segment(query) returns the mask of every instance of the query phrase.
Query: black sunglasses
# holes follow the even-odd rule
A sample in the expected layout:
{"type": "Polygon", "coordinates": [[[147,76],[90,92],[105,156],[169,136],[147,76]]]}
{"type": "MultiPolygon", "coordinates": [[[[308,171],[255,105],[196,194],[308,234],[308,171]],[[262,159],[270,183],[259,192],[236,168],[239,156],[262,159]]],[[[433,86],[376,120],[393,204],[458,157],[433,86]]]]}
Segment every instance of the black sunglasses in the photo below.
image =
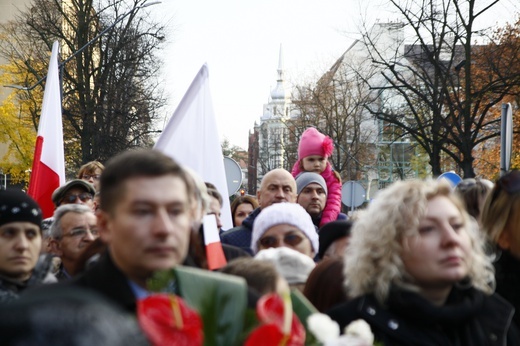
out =
{"type": "Polygon", "coordinates": [[[86,192],[84,193],[67,195],[62,199],[60,204],[65,202],[66,203],[70,204],[75,203],[78,197],[82,202],[87,202],[87,201],[92,199],[93,198],[92,194],[86,192]]]}
{"type": "MultiPolygon", "coordinates": [[[[280,238],[273,236],[265,236],[259,240],[259,243],[265,248],[278,247],[280,243],[280,238]]],[[[283,242],[291,246],[295,246],[299,244],[303,241],[303,237],[297,234],[287,234],[283,236],[283,242]]]]}
{"type": "Polygon", "coordinates": [[[511,195],[520,192],[520,170],[514,170],[501,177],[497,182],[496,182],[491,201],[491,205],[493,203],[500,193],[501,190],[503,190],[509,195],[511,195]]]}

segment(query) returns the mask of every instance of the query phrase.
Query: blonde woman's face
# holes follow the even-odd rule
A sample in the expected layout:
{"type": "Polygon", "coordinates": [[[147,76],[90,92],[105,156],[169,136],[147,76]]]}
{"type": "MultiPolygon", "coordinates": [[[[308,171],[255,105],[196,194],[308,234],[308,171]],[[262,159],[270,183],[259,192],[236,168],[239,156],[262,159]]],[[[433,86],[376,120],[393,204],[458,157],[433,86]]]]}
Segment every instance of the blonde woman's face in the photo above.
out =
{"type": "Polygon", "coordinates": [[[446,196],[436,196],[428,202],[427,211],[424,217],[420,220],[418,234],[405,238],[403,245],[402,260],[406,270],[415,280],[415,284],[426,291],[438,288],[450,289],[453,284],[462,280],[467,276],[470,264],[471,241],[461,213],[457,207],[446,196]]]}

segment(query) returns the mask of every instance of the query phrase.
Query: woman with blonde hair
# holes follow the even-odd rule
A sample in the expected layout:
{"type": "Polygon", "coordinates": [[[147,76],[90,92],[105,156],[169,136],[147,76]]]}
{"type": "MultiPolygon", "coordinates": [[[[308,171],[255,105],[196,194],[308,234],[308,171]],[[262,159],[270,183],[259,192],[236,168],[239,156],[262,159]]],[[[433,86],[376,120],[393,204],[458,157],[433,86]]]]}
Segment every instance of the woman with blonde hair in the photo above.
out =
{"type": "Polygon", "coordinates": [[[482,228],[495,248],[495,265],[496,291],[513,305],[517,311],[514,318],[517,326],[520,326],[520,171],[511,171],[498,180],[488,197],[484,206],[482,214],[482,228]]]}
{"type": "Polygon", "coordinates": [[[413,180],[395,183],[380,193],[353,226],[351,240],[345,259],[345,283],[348,295],[354,299],[334,308],[327,313],[343,327],[357,319],[363,319],[369,323],[378,341],[385,345],[519,345],[518,332],[511,322],[514,310],[509,303],[493,293],[494,285],[493,266],[483,250],[483,243],[476,224],[468,215],[461,201],[446,182],[413,180]]]}

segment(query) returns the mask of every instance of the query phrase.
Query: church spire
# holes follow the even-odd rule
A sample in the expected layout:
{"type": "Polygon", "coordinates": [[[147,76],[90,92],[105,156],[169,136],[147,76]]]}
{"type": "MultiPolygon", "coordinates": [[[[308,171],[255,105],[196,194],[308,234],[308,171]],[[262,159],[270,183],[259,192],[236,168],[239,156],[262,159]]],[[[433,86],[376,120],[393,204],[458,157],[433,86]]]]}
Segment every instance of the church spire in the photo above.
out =
{"type": "Polygon", "coordinates": [[[283,82],[284,67],[283,64],[283,57],[282,44],[280,43],[279,55],[278,72],[278,82],[283,82]]]}
{"type": "Polygon", "coordinates": [[[274,100],[283,100],[286,98],[286,94],[284,77],[283,54],[282,48],[282,44],[280,44],[279,57],[278,67],[277,72],[278,73],[277,84],[275,88],[271,91],[271,98],[274,100]]]}

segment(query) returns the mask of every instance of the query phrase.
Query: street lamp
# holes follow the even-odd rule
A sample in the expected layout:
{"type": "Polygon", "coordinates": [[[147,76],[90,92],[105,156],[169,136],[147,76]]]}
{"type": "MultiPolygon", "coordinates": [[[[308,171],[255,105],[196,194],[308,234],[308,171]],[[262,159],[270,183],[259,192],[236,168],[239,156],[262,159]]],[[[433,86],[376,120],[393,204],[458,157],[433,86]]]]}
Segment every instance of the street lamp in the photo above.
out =
{"type": "MultiPolygon", "coordinates": [[[[161,1],[155,1],[147,3],[146,2],[141,5],[135,7],[130,10],[117,18],[114,23],[103,30],[79,49],[66,59],[59,64],[58,67],[61,72],[65,65],[77,55],[85,50],[89,46],[113,28],[120,22],[130,14],[143,8],[161,3],[161,1]]],[[[46,75],[38,80],[34,85],[27,87],[28,86],[10,85],[4,85],[4,87],[13,88],[28,91],[32,90],[39,85],[45,80],[47,76],[46,75]]]]}

